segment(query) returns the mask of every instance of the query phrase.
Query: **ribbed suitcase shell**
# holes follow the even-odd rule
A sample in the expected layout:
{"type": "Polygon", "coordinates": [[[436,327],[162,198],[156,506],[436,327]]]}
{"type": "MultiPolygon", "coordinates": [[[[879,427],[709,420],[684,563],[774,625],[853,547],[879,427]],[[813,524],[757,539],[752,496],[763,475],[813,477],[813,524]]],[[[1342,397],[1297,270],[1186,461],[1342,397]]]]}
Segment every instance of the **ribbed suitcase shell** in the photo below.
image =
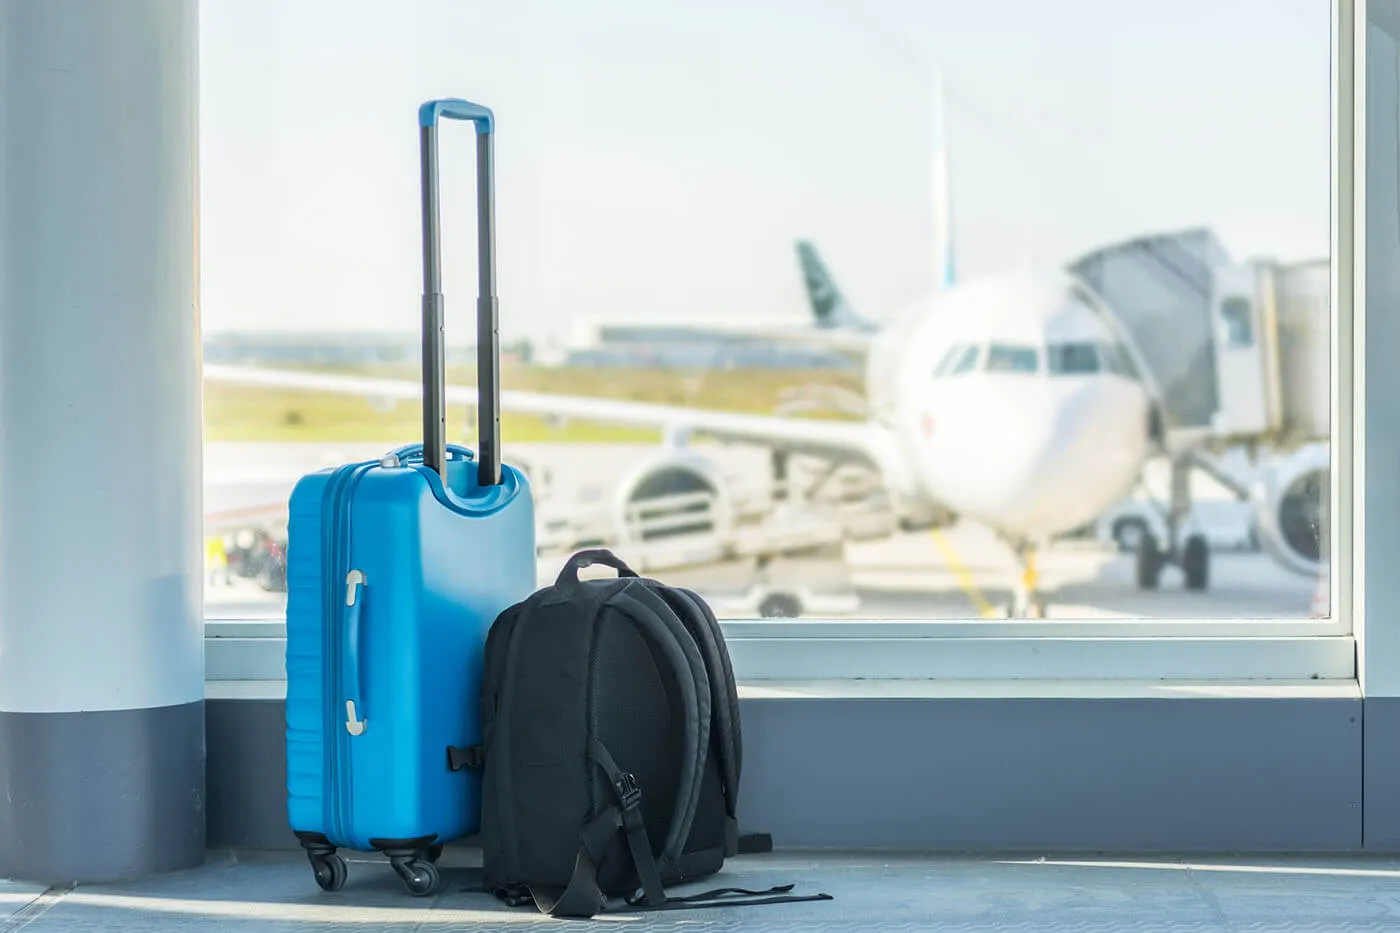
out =
{"type": "Polygon", "coordinates": [[[449,459],[446,470],[453,495],[445,495],[439,475],[418,461],[388,468],[373,460],[318,472],[299,480],[289,503],[288,583],[286,673],[288,808],[292,830],[324,834],[333,845],[364,851],[375,849],[370,840],[436,836],[439,843],[479,831],[480,775],[475,769],[449,770],[447,748],[479,744],[482,654],[489,627],[501,610],[529,595],[536,587],[535,517],[529,483],[520,471],[503,464],[500,486],[478,487],[472,459],[449,459]],[[359,642],[361,735],[348,732],[344,683],[347,576],[354,569],[364,574],[359,642]]]}

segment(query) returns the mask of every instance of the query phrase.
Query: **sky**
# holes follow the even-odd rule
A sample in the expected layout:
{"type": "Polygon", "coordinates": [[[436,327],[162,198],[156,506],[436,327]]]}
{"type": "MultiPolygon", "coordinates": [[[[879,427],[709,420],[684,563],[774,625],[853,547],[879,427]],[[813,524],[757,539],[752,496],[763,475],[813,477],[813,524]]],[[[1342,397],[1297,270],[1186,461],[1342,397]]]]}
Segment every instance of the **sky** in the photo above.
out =
{"type": "MultiPolygon", "coordinates": [[[[1013,269],[1058,267],[1089,250],[1139,234],[1207,225],[1235,258],[1312,259],[1328,255],[1330,14],[1327,0],[827,0],[589,0],[395,0],[201,0],[201,299],[204,330],[411,331],[419,326],[422,269],[417,106],[432,97],[466,97],[496,111],[498,289],[503,340],[566,338],[578,318],[594,316],[695,323],[711,318],[790,320],[807,314],[793,241],[811,238],[857,311],[885,321],[929,293],[936,271],[931,164],[934,150],[935,74],[942,75],[957,276],[962,280],[1013,269]]],[[[475,288],[475,150],[469,125],[448,121],[440,134],[444,284],[449,342],[472,343],[475,288]]]]}

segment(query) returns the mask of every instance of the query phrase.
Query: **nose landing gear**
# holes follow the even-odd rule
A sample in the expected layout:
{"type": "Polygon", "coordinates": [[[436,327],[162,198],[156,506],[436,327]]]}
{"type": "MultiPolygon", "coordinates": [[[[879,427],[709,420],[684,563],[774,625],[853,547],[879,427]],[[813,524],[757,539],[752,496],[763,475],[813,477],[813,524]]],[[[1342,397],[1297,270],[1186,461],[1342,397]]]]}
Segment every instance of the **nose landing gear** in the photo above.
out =
{"type": "Polygon", "coordinates": [[[1038,571],[1036,563],[1036,546],[1026,543],[1018,543],[1014,548],[1021,571],[1019,583],[1014,589],[1010,600],[1005,609],[1006,617],[1012,619],[1040,619],[1047,617],[1047,601],[1038,590],[1038,571]]]}

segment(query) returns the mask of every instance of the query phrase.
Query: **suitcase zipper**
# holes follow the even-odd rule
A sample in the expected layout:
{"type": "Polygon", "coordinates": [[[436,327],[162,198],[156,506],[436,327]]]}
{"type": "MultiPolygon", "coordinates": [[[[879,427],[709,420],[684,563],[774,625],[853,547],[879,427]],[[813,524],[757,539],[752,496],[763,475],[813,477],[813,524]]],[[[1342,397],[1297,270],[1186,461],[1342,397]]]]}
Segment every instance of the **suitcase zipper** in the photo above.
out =
{"type": "Polygon", "coordinates": [[[322,543],[322,622],[323,692],[322,703],[324,763],[328,780],[324,801],[325,819],[333,839],[344,841],[339,804],[341,782],[338,725],[332,711],[335,704],[328,700],[338,695],[339,669],[336,635],[339,613],[333,592],[339,589],[334,586],[340,528],[340,503],[346,481],[355,465],[347,465],[338,469],[327,485],[323,502],[322,543]]]}
{"type": "Polygon", "coordinates": [[[328,488],[328,499],[333,511],[330,522],[323,524],[330,539],[323,542],[323,618],[328,622],[323,627],[323,649],[326,660],[323,712],[325,735],[334,739],[326,743],[327,770],[330,780],[327,820],[335,836],[345,842],[351,842],[352,816],[351,753],[343,717],[341,642],[341,630],[347,619],[343,586],[350,555],[349,538],[351,525],[349,513],[353,491],[366,470],[378,462],[349,464],[341,468],[328,488]]]}

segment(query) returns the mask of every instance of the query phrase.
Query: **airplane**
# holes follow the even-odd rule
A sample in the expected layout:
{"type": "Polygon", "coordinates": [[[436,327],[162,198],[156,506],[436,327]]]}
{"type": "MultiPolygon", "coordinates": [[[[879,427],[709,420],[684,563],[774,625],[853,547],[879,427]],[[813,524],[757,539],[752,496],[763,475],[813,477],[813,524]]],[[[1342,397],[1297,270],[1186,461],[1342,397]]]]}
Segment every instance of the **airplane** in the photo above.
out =
{"type": "MultiPolygon", "coordinates": [[[[752,333],[782,339],[812,339],[866,354],[868,413],[862,420],[840,421],[704,410],[648,403],[503,390],[501,410],[661,429],[667,441],[657,456],[634,471],[618,498],[625,503],[644,486],[653,493],[699,489],[723,493],[714,466],[687,442],[694,437],[759,445],[772,451],[776,481],[786,479],[786,459],[794,454],[871,468],[883,479],[906,528],[928,527],[950,513],[991,527],[1013,548],[1024,571],[1006,612],[1011,618],[1045,614],[1045,602],[1038,592],[1034,553],[1052,537],[1090,522],[1132,490],[1153,442],[1153,393],[1109,309],[1084,285],[1063,272],[1043,279],[1017,274],[960,285],[954,275],[945,159],[939,144],[934,165],[939,274],[932,302],[886,327],[855,313],[810,241],[798,241],[796,251],[816,327],[804,335],[787,326],[771,334],[757,326],[752,333]]],[[[418,399],[422,390],[416,382],[209,364],[204,371],[208,381],[346,393],[377,398],[418,399]]],[[[475,407],[475,387],[448,386],[448,403],[475,407]]],[[[942,140],[941,113],[936,138],[942,140]]]]}
{"type": "MultiPolygon", "coordinates": [[[[1151,395],[1102,302],[1067,275],[1041,280],[1021,276],[975,283],[941,297],[936,310],[895,327],[873,330],[868,374],[872,417],[854,422],[714,411],[651,403],[503,390],[502,411],[663,429],[670,442],[658,458],[637,472],[638,485],[665,471],[687,470],[713,489],[718,483],[698,450],[681,451],[691,437],[756,444],[782,454],[807,454],[835,463],[860,463],[874,468],[901,502],[939,506],[996,530],[1015,550],[1023,567],[1022,582],[1007,612],[1012,618],[1043,614],[1045,607],[1036,587],[1035,550],[1058,533],[1087,524],[1133,489],[1151,446],[1151,395]]],[[[410,399],[422,396],[418,382],[319,373],[209,365],[204,376],[210,381],[410,399]]],[[[476,405],[475,386],[448,386],[448,404],[476,405]]]]}
{"type": "MultiPolygon", "coordinates": [[[[1064,270],[1045,275],[1016,272],[960,283],[954,273],[941,116],[934,170],[938,274],[931,298],[886,325],[858,315],[845,298],[810,241],[798,241],[798,256],[816,326],[803,336],[786,327],[772,336],[829,341],[864,354],[867,410],[853,421],[707,410],[666,404],[502,390],[501,411],[662,430],[663,448],[626,478],[619,494],[619,513],[638,495],[707,490],[722,503],[725,493],[714,462],[688,443],[695,438],[754,445],[770,450],[775,481],[782,482],[792,455],[814,456],[835,468],[856,463],[879,475],[906,529],[930,527],[950,514],[989,527],[1014,551],[1022,573],[1003,612],[1009,618],[1043,617],[1049,608],[1038,586],[1035,554],[1054,538],[1085,526],[1127,496],[1138,483],[1149,458],[1172,452],[1161,412],[1161,392],[1141,354],[1113,312],[1081,279],[1064,270]]],[[[414,381],[208,364],[203,375],[212,382],[341,393],[380,399],[419,400],[422,386],[414,381]]],[[[1176,507],[1165,552],[1150,541],[1139,554],[1138,585],[1153,588],[1163,563],[1180,563],[1188,589],[1206,588],[1210,556],[1205,535],[1191,533],[1178,543],[1176,507]]],[[[447,386],[447,403],[475,409],[475,386],[447,386]]],[[[1281,492],[1269,487],[1259,508],[1277,510],[1281,492]]]]}

